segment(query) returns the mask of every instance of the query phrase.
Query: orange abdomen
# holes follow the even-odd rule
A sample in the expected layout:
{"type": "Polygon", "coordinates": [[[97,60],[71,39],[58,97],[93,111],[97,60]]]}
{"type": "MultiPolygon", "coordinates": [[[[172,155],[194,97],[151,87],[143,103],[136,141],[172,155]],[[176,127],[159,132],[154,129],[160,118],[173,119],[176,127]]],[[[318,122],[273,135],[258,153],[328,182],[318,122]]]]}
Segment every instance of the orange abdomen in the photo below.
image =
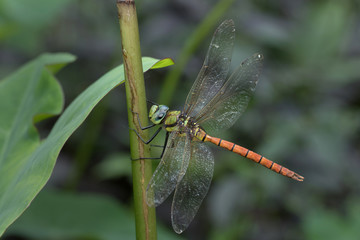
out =
{"type": "Polygon", "coordinates": [[[233,152],[234,152],[255,162],[260,164],[265,167],[268,168],[273,171],[280,174],[298,181],[303,181],[304,177],[268,159],[246,148],[240,146],[228,141],[218,138],[212,137],[206,134],[205,135],[202,140],[205,142],[210,142],[221,147],[233,152]]]}

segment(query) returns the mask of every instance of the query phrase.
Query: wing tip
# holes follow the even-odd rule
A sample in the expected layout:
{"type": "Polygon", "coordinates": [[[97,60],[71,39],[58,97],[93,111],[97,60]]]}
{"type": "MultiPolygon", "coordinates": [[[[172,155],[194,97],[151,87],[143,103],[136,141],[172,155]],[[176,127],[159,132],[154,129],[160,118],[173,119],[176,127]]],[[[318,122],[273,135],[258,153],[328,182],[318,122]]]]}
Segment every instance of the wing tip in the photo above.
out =
{"type": "Polygon", "coordinates": [[[227,19],[222,22],[220,24],[217,28],[217,31],[216,29],[215,33],[217,32],[221,29],[225,28],[229,28],[229,27],[231,28],[231,32],[235,32],[235,24],[233,20],[231,19],[227,19]]]}
{"type": "Polygon", "coordinates": [[[188,225],[179,224],[174,222],[174,219],[172,219],[172,225],[173,229],[177,234],[181,234],[185,230],[187,229],[188,225]]]}
{"type": "Polygon", "coordinates": [[[256,53],[252,56],[257,60],[263,60],[264,59],[264,55],[260,53],[256,53]]]}

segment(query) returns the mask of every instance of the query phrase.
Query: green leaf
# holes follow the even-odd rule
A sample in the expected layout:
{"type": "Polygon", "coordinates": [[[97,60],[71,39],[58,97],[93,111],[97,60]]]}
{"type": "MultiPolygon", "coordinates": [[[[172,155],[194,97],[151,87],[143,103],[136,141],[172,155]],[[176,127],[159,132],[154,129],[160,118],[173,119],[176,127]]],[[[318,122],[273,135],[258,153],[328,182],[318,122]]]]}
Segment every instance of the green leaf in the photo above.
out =
{"type": "MultiPolygon", "coordinates": [[[[33,119],[40,120],[60,112],[63,105],[62,91],[49,69],[59,69],[64,62],[64,55],[67,62],[74,60],[73,56],[66,54],[48,54],[40,57],[26,65],[9,77],[0,82],[0,110],[1,114],[0,123],[0,229],[0,237],[7,227],[25,210],[49,179],[59,153],[62,147],[66,141],[85,119],[98,102],[112,89],[123,82],[124,74],[122,65],[117,67],[106,74],[89,87],[73,101],[58,120],[47,138],[40,143],[40,138],[33,124],[33,119]],[[52,64],[50,68],[44,67],[52,64]]],[[[158,60],[146,57],[143,62],[144,71],[149,70],[158,60]]]]}
{"type": "MultiPolygon", "coordinates": [[[[166,58],[158,62],[152,66],[152,69],[155,69],[167,67],[173,65],[174,65],[174,61],[170,58],[166,58]]],[[[147,57],[142,58],[145,59],[147,59],[147,57]]]]}
{"type": "MultiPolygon", "coordinates": [[[[11,235],[20,236],[33,239],[100,239],[105,240],[128,239],[135,239],[135,233],[134,214],[120,204],[113,198],[101,195],[93,194],[89,194],[69,193],[51,190],[43,190],[33,202],[29,208],[8,230],[5,235],[11,235]]],[[[159,226],[159,239],[183,239],[166,228],[159,226]]]]}
{"type": "MultiPolygon", "coordinates": [[[[72,61],[76,58],[69,54],[45,54],[27,64],[16,72],[0,82],[0,110],[1,114],[0,123],[0,229],[0,236],[4,230],[26,207],[34,197],[33,190],[42,175],[32,175],[34,163],[28,161],[29,157],[40,144],[40,138],[33,124],[34,123],[51,116],[60,113],[63,107],[63,94],[60,86],[51,73],[47,68],[53,64],[61,66],[72,61]],[[30,175],[30,178],[25,177],[30,175]]],[[[42,168],[36,170],[41,172],[42,168]]]]}
{"type": "Polygon", "coordinates": [[[123,207],[113,199],[109,197],[91,194],[80,194],[60,192],[46,190],[41,192],[28,209],[8,230],[6,234],[21,236],[34,239],[102,239],[111,240],[119,239],[119,235],[123,239],[135,239],[135,232],[134,217],[128,210],[123,207]]]}

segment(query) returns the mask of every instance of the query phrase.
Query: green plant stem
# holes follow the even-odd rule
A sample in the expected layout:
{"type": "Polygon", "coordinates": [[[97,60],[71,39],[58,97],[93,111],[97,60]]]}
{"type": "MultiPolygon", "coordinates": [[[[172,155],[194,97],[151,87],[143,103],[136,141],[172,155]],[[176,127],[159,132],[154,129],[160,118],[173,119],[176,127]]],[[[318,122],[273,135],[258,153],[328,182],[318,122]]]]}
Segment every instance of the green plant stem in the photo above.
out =
{"type": "MultiPolygon", "coordinates": [[[[129,126],[131,158],[136,159],[150,157],[149,147],[140,140],[132,129],[134,129],[141,135],[143,139],[148,139],[146,132],[141,130],[138,121],[136,113],[138,113],[142,125],[147,125],[148,121],[144,80],[142,67],[140,46],[138,26],[135,3],[133,0],[118,0],[117,3],[122,43],[122,49],[125,73],[125,83],[127,103],[129,126]]],[[[146,202],[146,188],[152,174],[152,166],[151,161],[145,160],[132,160],[133,188],[135,213],[136,233],[137,239],[156,239],[156,222],[155,209],[148,206],[146,202]]]]}
{"type": "Polygon", "coordinates": [[[213,30],[219,20],[232,4],[235,0],[220,0],[214,7],[207,15],[206,17],[193,33],[187,40],[184,48],[181,52],[176,62],[175,66],[171,68],[165,79],[164,84],[161,91],[159,96],[158,103],[162,104],[169,105],[173,95],[176,89],[182,72],[188,62],[189,59],[193,53],[204,40],[213,30]]]}

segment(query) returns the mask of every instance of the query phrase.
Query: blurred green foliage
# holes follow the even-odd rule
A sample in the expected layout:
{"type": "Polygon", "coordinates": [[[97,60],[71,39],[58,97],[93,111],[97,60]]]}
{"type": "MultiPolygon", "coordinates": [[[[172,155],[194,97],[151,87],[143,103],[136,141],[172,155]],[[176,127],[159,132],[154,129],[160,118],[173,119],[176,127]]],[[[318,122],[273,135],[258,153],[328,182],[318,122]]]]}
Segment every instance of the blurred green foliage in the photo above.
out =
{"type": "Polygon", "coordinates": [[[44,35],[42,31],[46,29],[50,29],[50,26],[69,3],[71,0],[55,0],[51,1],[43,0],[15,0],[17,1],[9,0],[2,0],[0,3],[0,38],[1,42],[29,54],[35,54],[37,50],[41,49],[45,39],[43,37],[44,35]]]}
{"type": "MultiPolygon", "coordinates": [[[[254,97],[248,109],[234,127],[220,136],[261,153],[267,157],[296,171],[306,178],[302,184],[291,181],[238,156],[220,149],[213,149],[216,157],[214,180],[209,192],[196,218],[182,237],[194,239],[356,239],[359,235],[359,220],[360,144],[360,14],[360,3],[356,0],[334,1],[284,1],[256,1],[235,1],[223,18],[233,18],[236,25],[237,35],[232,64],[233,69],[244,59],[256,52],[261,52],[265,57],[264,69],[254,97]]],[[[79,60],[61,72],[59,78],[64,88],[67,104],[92,82],[109,69],[121,62],[121,55],[115,1],[98,2],[94,0],[80,1],[27,1],[9,0],[0,2],[0,78],[4,76],[29,59],[45,51],[68,51],[78,56],[79,60]]],[[[76,133],[65,146],[59,158],[49,186],[63,190],[68,186],[69,173],[76,172],[77,151],[91,151],[82,162],[84,166],[70,189],[76,192],[93,192],[112,196],[127,208],[131,209],[131,184],[124,156],[119,158],[119,166],[113,167],[112,155],[126,156],[128,152],[128,134],[124,91],[119,87],[105,98],[105,102],[97,108],[104,108],[90,116],[94,121],[88,120],[76,133]],[[94,129],[98,132],[92,145],[80,148],[86,133],[94,129]]],[[[216,3],[216,1],[153,1],[137,1],[143,55],[159,58],[171,57],[176,61],[181,52],[188,37],[216,3]]],[[[181,108],[204,59],[211,35],[197,51],[193,52],[174,95],[172,108],[181,108]]],[[[167,69],[145,74],[149,100],[157,100],[167,69]]],[[[166,202],[157,209],[159,221],[170,227],[170,200],[166,202]]],[[[47,132],[52,123],[39,125],[43,134],[47,132]]],[[[24,228],[20,217],[17,229],[24,228]]],[[[39,239],[40,235],[28,235],[26,237],[39,239]]]]}

